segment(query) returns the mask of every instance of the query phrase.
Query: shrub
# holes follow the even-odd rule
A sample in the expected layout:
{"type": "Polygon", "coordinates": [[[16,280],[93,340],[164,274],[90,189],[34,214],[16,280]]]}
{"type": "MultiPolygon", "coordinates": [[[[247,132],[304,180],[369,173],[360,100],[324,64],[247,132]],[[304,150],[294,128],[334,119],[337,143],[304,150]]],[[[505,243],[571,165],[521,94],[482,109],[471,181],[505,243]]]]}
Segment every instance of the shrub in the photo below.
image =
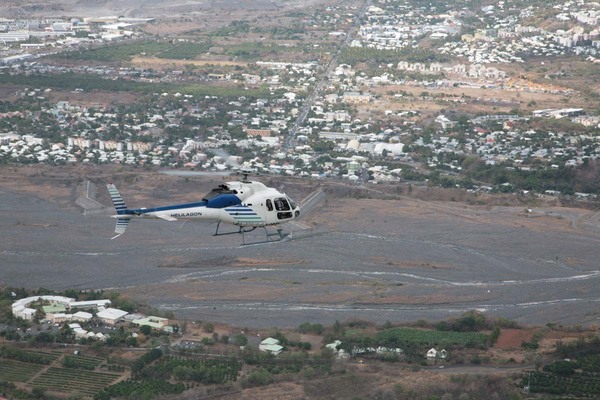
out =
{"type": "Polygon", "coordinates": [[[150,335],[152,328],[148,325],[141,325],[139,329],[141,333],[147,336],[150,335]]]}
{"type": "Polygon", "coordinates": [[[320,335],[323,333],[324,329],[322,325],[320,324],[310,324],[309,322],[305,322],[299,326],[299,331],[302,333],[314,333],[320,335]]]}
{"type": "Polygon", "coordinates": [[[264,370],[259,370],[252,372],[246,377],[242,380],[241,384],[243,388],[246,388],[260,386],[265,386],[273,382],[272,374],[264,370]]]}

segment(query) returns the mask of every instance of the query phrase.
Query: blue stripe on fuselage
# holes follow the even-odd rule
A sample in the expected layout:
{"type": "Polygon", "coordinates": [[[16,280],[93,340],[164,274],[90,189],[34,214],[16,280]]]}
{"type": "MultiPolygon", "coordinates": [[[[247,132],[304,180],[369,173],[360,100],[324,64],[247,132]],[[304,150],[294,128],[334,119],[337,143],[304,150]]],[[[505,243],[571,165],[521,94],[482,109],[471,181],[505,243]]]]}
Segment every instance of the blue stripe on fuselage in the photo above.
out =
{"type": "Polygon", "coordinates": [[[236,206],[241,204],[241,200],[237,196],[233,194],[222,194],[208,200],[207,208],[223,208],[231,206],[236,206]]]}
{"type": "Polygon", "coordinates": [[[240,198],[232,194],[221,194],[207,201],[205,200],[198,202],[173,205],[150,208],[128,209],[125,213],[134,215],[144,214],[153,212],[170,211],[179,210],[196,207],[219,208],[223,208],[231,206],[235,206],[241,204],[240,198]]]}
{"type": "Polygon", "coordinates": [[[188,203],[176,205],[164,206],[151,208],[135,209],[131,209],[127,210],[127,214],[142,214],[154,212],[167,211],[177,210],[196,207],[206,207],[207,203],[205,200],[200,202],[188,203]]]}

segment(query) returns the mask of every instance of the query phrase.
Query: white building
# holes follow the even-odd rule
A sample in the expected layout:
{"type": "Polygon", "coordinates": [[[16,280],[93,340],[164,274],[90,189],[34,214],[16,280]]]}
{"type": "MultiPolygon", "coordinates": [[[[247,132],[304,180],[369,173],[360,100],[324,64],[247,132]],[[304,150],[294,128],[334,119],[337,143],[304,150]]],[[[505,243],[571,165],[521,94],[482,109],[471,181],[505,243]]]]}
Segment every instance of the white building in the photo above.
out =
{"type": "Polygon", "coordinates": [[[111,302],[110,300],[106,299],[105,300],[101,300],[79,301],[73,301],[68,304],[71,309],[76,308],[92,308],[105,307],[110,306],[111,302]]]}
{"type": "Polygon", "coordinates": [[[72,316],[72,320],[84,322],[86,322],[90,321],[93,317],[94,316],[90,313],[89,313],[81,311],[74,313],[72,316]]]}
{"type": "Polygon", "coordinates": [[[125,311],[113,308],[109,308],[102,311],[98,312],[96,316],[105,324],[114,325],[121,320],[124,316],[129,314],[125,311]]]}
{"type": "Polygon", "coordinates": [[[261,342],[259,346],[259,350],[264,352],[268,352],[272,354],[277,355],[281,353],[283,349],[283,348],[280,344],[279,340],[270,337],[265,339],[261,342]]]}
{"type": "Polygon", "coordinates": [[[389,154],[398,155],[403,154],[403,152],[404,144],[400,143],[388,143],[380,142],[375,145],[374,152],[375,154],[382,155],[384,151],[389,154]]]}
{"type": "Polygon", "coordinates": [[[36,310],[28,307],[28,305],[34,302],[39,301],[43,301],[48,302],[52,304],[58,304],[63,306],[68,307],[68,305],[73,299],[68,297],[60,296],[45,295],[43,296],[33,296],[17,300],[12,305],[12,312],[15,317],[19,317],[25,319],[32,319],[34,315],[36,310]],[[31,311],[28,310],[33,310],[33,314],[31,311]]]}
{"type": "Polygon", "coordinates": [[[21,318],[25,320],[32,320],[35,314],[36,310],[31,308],[21,306],[19,307],[13,308],[13,315],[18,318],[21,318]]]}

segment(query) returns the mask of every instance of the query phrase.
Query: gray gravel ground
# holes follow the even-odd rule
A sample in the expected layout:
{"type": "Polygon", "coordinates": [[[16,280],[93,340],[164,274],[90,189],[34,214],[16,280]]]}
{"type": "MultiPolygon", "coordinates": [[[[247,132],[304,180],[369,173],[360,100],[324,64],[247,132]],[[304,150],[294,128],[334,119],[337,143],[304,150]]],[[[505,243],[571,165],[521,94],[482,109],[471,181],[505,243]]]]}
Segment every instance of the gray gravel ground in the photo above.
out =
{"type": "MultiPolygon", "coordinates": [[[[294,327],[305,321],[327,324],[357,318],[378,322],[445,319],[473,309],[531,324],[559,323],[572,324],[597,324],[600,304],[600,235],[594,230],[573,227],[567,219],[583,216],[581,211],[564,210],[575,215],[561,218],[538,209],[536,219],[519,216],[523,209],[505,208],[482,209],[433,207],[409,201],[331,200],[311,219],[330,223],[330,233],[265,245],[241,247],[239,235],[212,237],[215,224],[190,222],[134,221],[124,236],[111,241],[114,220],[104,215],[84,216],[76,210],[64,208],[37,198],[0,189],[0,284],[32,288],[43,287],[60,290],[68,288],[87,289],[114,288],[165,310],[173,310],[178,317],[226,323],[242,327],[294,327]]],[[[288,225],[285,230],[298,229],[288,225]]]]}

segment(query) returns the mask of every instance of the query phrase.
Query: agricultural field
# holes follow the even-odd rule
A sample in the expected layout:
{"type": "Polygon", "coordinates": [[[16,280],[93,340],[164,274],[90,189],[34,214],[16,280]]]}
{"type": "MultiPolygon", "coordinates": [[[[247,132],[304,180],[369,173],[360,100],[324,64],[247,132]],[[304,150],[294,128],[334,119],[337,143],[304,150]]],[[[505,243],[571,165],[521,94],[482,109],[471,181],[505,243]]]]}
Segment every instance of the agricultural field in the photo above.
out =
{"type": "Polygon", "coordinates": [[[371,48],[364,48],[351,47],[344,48],[340,56],[340,63],[355,65],[361,62],[390,63],[396,63],[400,61],[417,62],[429,63],[430,62],[444,62],[448,61],[447,57],[440,55],[432,50],[417,48],[409,48],[394,50],[383,50],[371,48]]]}
{"type": "Polygon", "coordinates": [[[246,90],[242,87],[230,85],[211,85],[198,83],[183,85],[161,83],[157,84],[124,80],[120,79],[110,80],[94,75],[67,73],[54,75],[51,81],[42,76],[27,76],[0,74],[0,84],[6,84],[49,87],[70,90],[80,88],[86,92],[93,91],[126,92],[141,94],[149,94],[168,90],[198,96],[240,97],[239,96],[272,98],[273,96],[267,87],[259,87],[254,89],[246,90]]]}
{"type": "Polygon", "coordinates": [[[449,347],[453,346],[468,347],[476,347],[485,348],[488,340],[488,336],[482,333],[476,332],[461,332],[449,331],[427,330],[411,328],[393,328],[379,332],[376,336],[375,341],[379,344],[390,347],[400,347],[406,343],[415,343],[419,345],[449,347]]]}
{"type": "Polygon", "coordinates": [[[93,370],[98,367],[105,361],[103,358],[90,356],[75,355],[66,355],[63,360],[63,366],[67,368],[71,368],[89,370],[93,370]]]}
{"type": "Polygon", "coordinates": [[[91,396],[108,386],[113,382],[120,377],[120,375],[111,373],[85,371],[80,369],[50,367],[49,369],[34,379],[31,383],[33,387],[42,387],[48,390],[53,391],[71,393],[75,392],[91,396]]]}
{"type": "Polygon", "coordinates": [[[98,372],[92,372],[106,361],[105,358],[88,355],[72,355],[59,352],[49,352],[28,350],[15,347],[0,347],[0,381],[14,383],[23,383],[30,387],[40,387],[52,391],[66,393],[77,393],[90,396],[95,394],[111,384],[120,377],[122,373],[98,372]]]}
{"type": "Polygon", "coordinates": [[[0,381],[21,382],[26,382],[31,379],[40,371],[44,368],[42,365],[38,365],[11,360],[6,360],[2,359],[4,360],[0,360],[0,381]]]}
{"type": "Polygon", "coordinates": [[[523,382],[529,385],[530,392],[535,393],[545,393],[557,395],[564,395],[581,397],[596,398],[600,395],[600,377],[584,374],[576,374],[572,376],[564,376],[537,371],[531,373],[529,377],[524,378],[523,382]]]}
{"type": "Polygon", "coordinates": [[[26,363],[30,363],[44,365],[49,365],[58,358],[61,354],[36,351],[26,350],[5,346],[0,347],[0,357],[8,359],[20,361],[26,363]]]}
{"type": "Polygon", "coordinates": [[[145,42],[126,43],[116,45],[106,46],[90,49],[72,52],[60,55],[61,60],[66,59],[71,60],[94,61],[100,62],[127,61],[136,55],[142,55],[153,56],[162,52],[166,52],[174,47],[173,43],[167,42],[147,41],[145,42]]]}
{"type": "Polygon", "coordinates": [[[275,59],[279,56],[293,54],[294,60],[304,54],[310,59],[314,59],[315,54],[333,50],[331,46],[324,43],[317,48],[303,45],[295,46],[283,46],[276,43],[248,42],[226,43],[215,43],[208,37],[206,40],[177,42],[173,43],[169,41],[149,41],[117,44],[88,49],[79,50],[60,54],[60,60],[82,61],[104,63],[112,63],[131,62],[135,57],[154,58],[165,60],[204,60],[211,47],[216,46],[222,49],[221,57],[225,59],[233,57],[248,61],[258,60],[275,59]]]}
{"type": "Polygon", "coordinates": [[[523,378],[523,386],[529,386],[529,391],[533,393],[546,393],[556,395],[596,398],[600,397],[600,355],[594,354],[572,361],[562,360],[544,366],[543,371],[533,371],[527,374],[523,378]]]}
{"type": "Polygon", "coordinates": [[[177,44],[163,51],[159,52],[155,54],[156,57],[166,59],[187,60],[191,60],[196,58],[200,55],[205,53],[212,47],[210,42],[201,43],[185,42],[183,43],[177,44]]]}

